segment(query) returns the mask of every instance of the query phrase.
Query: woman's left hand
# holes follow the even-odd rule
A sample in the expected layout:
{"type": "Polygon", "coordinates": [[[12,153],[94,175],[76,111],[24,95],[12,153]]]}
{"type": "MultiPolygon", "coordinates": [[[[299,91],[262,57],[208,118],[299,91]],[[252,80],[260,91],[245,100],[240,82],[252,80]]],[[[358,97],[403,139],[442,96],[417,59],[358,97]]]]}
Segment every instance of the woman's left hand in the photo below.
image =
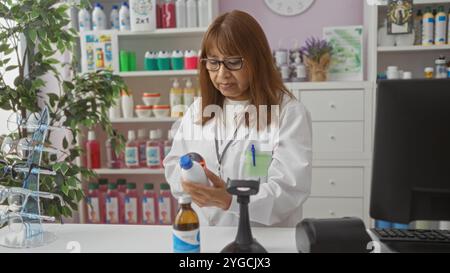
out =
{"type": "Polygon", "coordinates": [[[200,207],[208,207],[215,206],[220,208],[224,210],[228,210],[231,204],[232,199],[232,195],[227,192],[226,187],[226,183],[222,179],[206,168],[205,169],[206,175],[213,185],[213,187],[190,182],[188,181],[183,181],[182,184],[184,190],[190,194],[194,202],[200,207]]]}

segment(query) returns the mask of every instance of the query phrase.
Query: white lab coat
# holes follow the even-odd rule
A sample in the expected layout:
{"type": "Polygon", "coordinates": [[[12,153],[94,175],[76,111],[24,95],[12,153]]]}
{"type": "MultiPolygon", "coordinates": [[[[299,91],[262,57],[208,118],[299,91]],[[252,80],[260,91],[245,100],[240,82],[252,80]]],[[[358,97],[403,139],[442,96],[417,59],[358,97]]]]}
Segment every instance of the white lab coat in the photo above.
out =
{"type": "MultiPolygon", "coordinates": [[[[312,147],[312,128],[310,114],[301,102],[284,95],[283,101],[280,107],[279,132],[279,141],[268,147],[272,155],[272,160],[269,166],[267,176],[262,178],[258,194],[250,197],[249,211],[250,219],[253,226],[269,226],[294,227],[302,218],[302,205],[310,194],[311,182],[312,147]]],[[[200,100],[196,100],[183,118],[174,139],[172,149],[164,161],[165,173],[166,178],[170,185],[173,194],[176,198],[183,192],[180,177],[179,157],[190,152],[199,153],[205,159],[207,168],[219,176],[219,167],[214,140],[208,139],[191,140],[185,138],[183,130],[187,128],[201,129],[201,123],[194,123],[194,115],[200,106],[200,100]]],[[[222,178],[226,183],[227,179],[246,179],[243,165],[244,159],[244,151],[248,150],[252,143],[248,140],[232,141],[222,160],[222,178]]],[[[230,207],[227,211],[214,207],[199,208],[196,204],[192,204],[193,209],[197,212],[201,225],[226,226],[236,226],[239,221],[239,207],[236,196],[234,196],[230,207]]],[[[210,120],[203,126],[203,132],[221,132],[225,125],[221,118],[217,117],[210,120]]],[[[220,156],[225,145],[218,145],[220,156]]],[[[239,127],[244,127],[241,120],[239,127]]]]}

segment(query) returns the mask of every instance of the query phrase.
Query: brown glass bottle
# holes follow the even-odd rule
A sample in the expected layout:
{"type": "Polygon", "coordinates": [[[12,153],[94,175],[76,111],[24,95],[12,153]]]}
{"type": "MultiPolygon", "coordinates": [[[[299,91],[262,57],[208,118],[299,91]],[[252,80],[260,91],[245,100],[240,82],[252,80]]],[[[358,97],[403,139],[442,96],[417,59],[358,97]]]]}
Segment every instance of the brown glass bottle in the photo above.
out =
{"type": "Polygon", "coordinates": [[[198,216],[191,206],[191,196],[183,196],[178,199],[180,206],[173,225],[173,249],[175,253],[196,253],[200,252],[200,244],[199,221],[198,216]]]}

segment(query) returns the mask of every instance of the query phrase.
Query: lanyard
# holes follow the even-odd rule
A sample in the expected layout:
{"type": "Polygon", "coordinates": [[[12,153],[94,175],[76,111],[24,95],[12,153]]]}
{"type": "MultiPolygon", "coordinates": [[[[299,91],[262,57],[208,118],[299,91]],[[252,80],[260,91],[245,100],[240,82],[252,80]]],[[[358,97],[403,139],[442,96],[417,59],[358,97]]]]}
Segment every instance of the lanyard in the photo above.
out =
{"type": "MultiPolygon", "coordinates": [[[[228,142],[223,150],[221,156],[219,153],[219,147],[217,137],[217,135],[214,140],[215,141],[215,145],[216,155],[219,167],[218,166],[219,176],[220,177],[222,178],[222,170],[221,165],[222,167],[222,161],[229,147],[233,142],[237,135],[237,127],[234,133],[233,138],[228,142]]],[[[217,133],[217,130],[216,131],[217,133]]]]}

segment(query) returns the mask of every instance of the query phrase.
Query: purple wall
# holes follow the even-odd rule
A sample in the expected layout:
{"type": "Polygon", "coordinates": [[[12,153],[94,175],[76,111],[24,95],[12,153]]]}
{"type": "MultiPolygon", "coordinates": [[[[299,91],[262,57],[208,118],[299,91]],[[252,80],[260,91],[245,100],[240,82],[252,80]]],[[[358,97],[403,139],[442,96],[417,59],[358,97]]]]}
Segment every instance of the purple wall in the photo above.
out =
{"type": "Polygon", "coordinates": [[[292,17],[288,17],[280,16],[271,11],[266,5],[263,0],[220,0],[219,7],[219,13],[223,13],[232,10],[237,9],[247,12],[256,18],[263,28],[271,46],[274,49],[278,48],[280,39],[282,39],[282,47],[287,48],[292,48],[294,44],[294,39],[298,39],[300,47],[309,36],[322,37],[322,31],[323,27],[334,26],[359,25],[363,25],[363,0],[316,0],[310,8],[302,14],[292,17]]]}

